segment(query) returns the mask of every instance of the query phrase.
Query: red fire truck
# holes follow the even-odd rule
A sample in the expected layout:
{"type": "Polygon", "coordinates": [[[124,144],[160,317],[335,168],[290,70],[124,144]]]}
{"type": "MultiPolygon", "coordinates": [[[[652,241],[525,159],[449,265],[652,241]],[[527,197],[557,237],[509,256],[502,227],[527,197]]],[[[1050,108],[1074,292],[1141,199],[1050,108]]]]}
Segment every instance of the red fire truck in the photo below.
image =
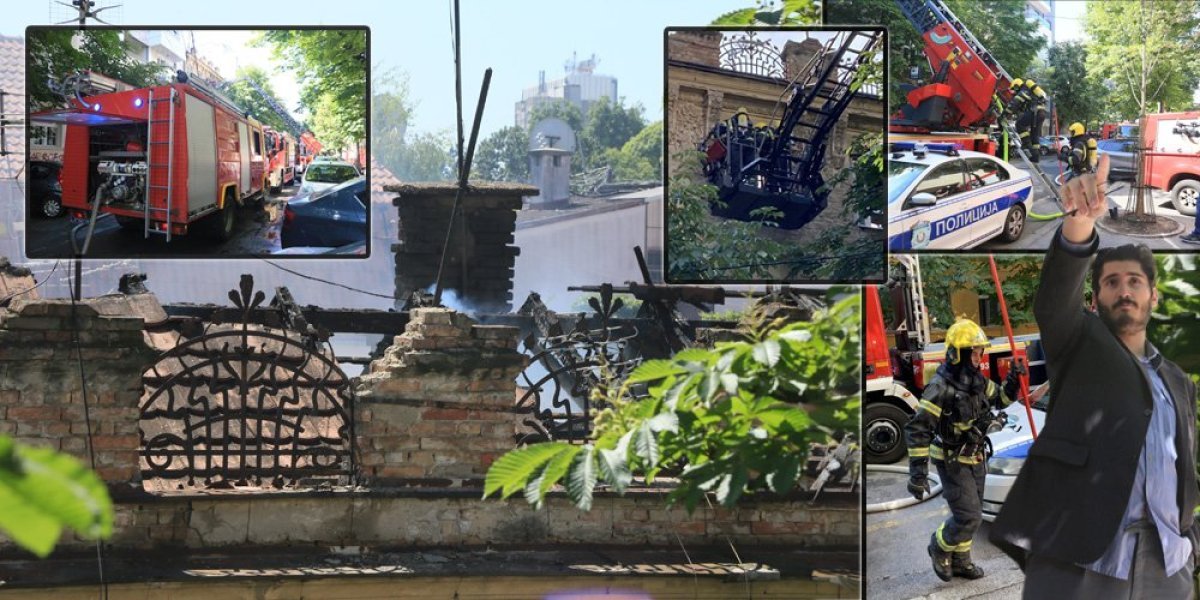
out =
{"type": "Polygon", "coordinates": [[[318,142],[313,134],[308,131],[304,131],[300,136],[297,146],[296,169],[296,176],[302,175],[309,165],[319,153],[323,146],[318,142]]]}
{"type": "MultiPolygon", "coordinates": [[[[931,333],[923,298],[918,258],[911,255],[893,255],[894,267],[888,286],[863,286],[865,297],[864,328],[864,377],[863,446],[868,463],[893,463],[907,454],[902,429],[915,412],[921,391],[945,358],[944,343],[931,344],[931,333]],[[881,291],[891,303],[893,319],[890,324],[885,319],[880,297],[881,291]],[[894,345],[889,345],[888,335],[894,336],[894,345]]],[[[1014,353],[1006,337],[991,340],[980,369],[984,375],[998,382],[1006,377],[1014,353]]],[[[1024,362],[1028,340],[1016,340],[1016,356],[1024,362]]],[[[1039,363],[1030,363],[1032,373],[1039,375],[1039,363]]]]}
{"type": "Polygon", "coordinates": [[[278,194],[284,185],[291,185],[295,184],[296,164],[296,144],[294,138],[285,132],[276,130],[265,126],[263,130],[266,143],[268,161],[267,172],[267,183],[271,193],[278,194]]]}
{"type": "Polygon", "coordinates": [[[1197,208],[1197,200],[1200,196],[1200,111],[1147,114],[1141,132],[1142,145],[1145,149],[1143,161],[1144,182],[1148,185],[1170,193],[1174,208],[1185,215],[1195,215],[1197,208]]]}
{"type": "Polygon", "coordinates": [[[170,241],[173,235],[185,235],[198,225],[220,240],[228,239],[233,233],[238,206],[263,195],[265,144],[263,126],[218,92],[180,73],[175,81],[165,85],[85,96],[76,94],[70,101],[70,108],[30,114],[30,121],[66,124],[61,182],[63,206],[76,218],[85,218],[94,209],[114,215],[123,228],[141,230],[145,238],[157,233],[170,241]]]}

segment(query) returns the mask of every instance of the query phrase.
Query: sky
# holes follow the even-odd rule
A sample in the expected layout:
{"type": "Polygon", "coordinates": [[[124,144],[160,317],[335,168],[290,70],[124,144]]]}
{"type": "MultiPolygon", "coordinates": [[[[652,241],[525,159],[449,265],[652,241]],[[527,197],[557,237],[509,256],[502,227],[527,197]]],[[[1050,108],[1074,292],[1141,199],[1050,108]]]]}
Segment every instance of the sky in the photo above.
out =
{"type": "Polygon", "coordinates": [[[239,67],[252,65],[262,67],[267,74],[274,92],[285,108],[301,121],[308,116],[306,112],[298,110],[300,90],[298,81],[286,72],[278,72],[278,62],[271,55],[271,47],[253,47],[250,42],[257,32],[248,30],[195,30],[194,35],[197,53],[214,64],[225,80],[232,80],[239,67]]]}
{"type": "MultiPolygon", "coordinates": [[[[563,76],[563,64],[574,55],[581,60],[595,54],[599,60],[596,73],[618,77],[618,92],[629,104],[642,103],[649,121],[661,119],[663,29],[668,26],[706,25],[723,12],[756,5],[754,0],[610,0],[598,3],[575,0],[461,0],[464,118],[469,129],[485,68],[494,70],[480,137],[513,123],[514,106],[523,88],[536,85],[539,71],[545,70],[548,81],[563,76]]],[[[453,131],[455,126],[453,57],[449,0],[380,2],[375,0],[261,2],[206,0],[202,2],[163,2],[159,0],[97,0],[97,7],[120,5],[99,14],[111,23],[134,28],[139,25],[260,25],[267,27],[297,24],[314,25],[368,25],[371,29],[373,80],[386,71],[405,74],[416,109],[410,132],[453,131]]],[[[73,12],[49,0],[7,3],[0,34],[23,35],[24,26],[68,20],[73,12]]]]}

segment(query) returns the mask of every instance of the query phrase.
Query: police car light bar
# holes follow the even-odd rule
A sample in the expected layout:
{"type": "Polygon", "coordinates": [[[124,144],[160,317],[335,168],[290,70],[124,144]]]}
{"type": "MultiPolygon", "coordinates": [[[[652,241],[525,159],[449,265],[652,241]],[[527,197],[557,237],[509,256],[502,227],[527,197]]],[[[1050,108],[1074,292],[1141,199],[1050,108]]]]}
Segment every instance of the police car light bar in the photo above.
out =
{"type": "Polygon", "coordinates": [[[922,142],[893,142],[890,144],[892,152],[901,152],[912,151],[915,153],[923,153],[927,151],[934,152],[944,153],[950,156],[956,156],[959,150],[963,149],[962,145],[958,143],[931,143],[927,144],[922,142]]]}

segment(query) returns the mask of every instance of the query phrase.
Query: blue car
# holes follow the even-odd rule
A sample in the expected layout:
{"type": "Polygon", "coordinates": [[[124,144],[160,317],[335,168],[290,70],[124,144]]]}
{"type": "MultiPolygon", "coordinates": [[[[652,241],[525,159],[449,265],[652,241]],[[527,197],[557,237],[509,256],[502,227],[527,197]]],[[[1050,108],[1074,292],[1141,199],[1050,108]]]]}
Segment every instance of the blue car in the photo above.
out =
{"type": "Polygon", "coordinates": [[[334,248],[365,243],[368,237],[367,214],[369,195],[365,177],[358,177],[329,188],[290,200],[285,209],[281,235],[282,248],[301,247],[325,247],[334,248]]]}

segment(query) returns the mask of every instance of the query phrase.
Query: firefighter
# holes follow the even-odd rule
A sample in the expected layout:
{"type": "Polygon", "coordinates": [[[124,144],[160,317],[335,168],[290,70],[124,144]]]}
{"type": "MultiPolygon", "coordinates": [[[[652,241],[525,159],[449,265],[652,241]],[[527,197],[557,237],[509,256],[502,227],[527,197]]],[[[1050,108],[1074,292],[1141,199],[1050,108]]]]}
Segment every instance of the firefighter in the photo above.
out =
{"type": "Polygon", "coordinates": [[[1070,151],[1068,158],[1068,165],[1070,169],[1070,179],[1084,174],[1095,172],[1098,160],[1097,153],[1097,143],[1093,136],[1086,133],[1083,124],[1074,121],[1068,128],[1070,151]]]}
{"type": "Polygon", "coordinates": [[[1011,87],[1013,95],[1010,100],[1007,112],[1014,115],[1019,115],[1015,124],[1020,140],[1020,145],[1030,149],[1035,160],[1039,156],[1040,150],[1039,136],[1047,113],[1047,96],[1040,86],[1032,79],[1022,80],[1018,78],[1013,80],[1011,87]]]}
{"type": "Polygon", "coordinates": [[[986,471],[985,438],[993,422],[1003,423],[1004,414],[993,414],[992,407],[1002,408],[1008,405],[1018,389],[1022,368],[1014,364],[1002,387],[986,377],[979,370],[989,340],[978,324],[966,319],[958,319],[948,330],[946,336],[946,359],[924,390],[916,413],[905,427],[909,458],[909,474],[908,491],[919,501],[929,494],[928,463],[931,458],[938,473],[951,514],[932,535],[927,549],[936,575],[945,582],[955,576],[971,579],[983,578],[984,570],[972,562],[970,552],[973,536],[982,521],[982,501],[986,471]]]}

